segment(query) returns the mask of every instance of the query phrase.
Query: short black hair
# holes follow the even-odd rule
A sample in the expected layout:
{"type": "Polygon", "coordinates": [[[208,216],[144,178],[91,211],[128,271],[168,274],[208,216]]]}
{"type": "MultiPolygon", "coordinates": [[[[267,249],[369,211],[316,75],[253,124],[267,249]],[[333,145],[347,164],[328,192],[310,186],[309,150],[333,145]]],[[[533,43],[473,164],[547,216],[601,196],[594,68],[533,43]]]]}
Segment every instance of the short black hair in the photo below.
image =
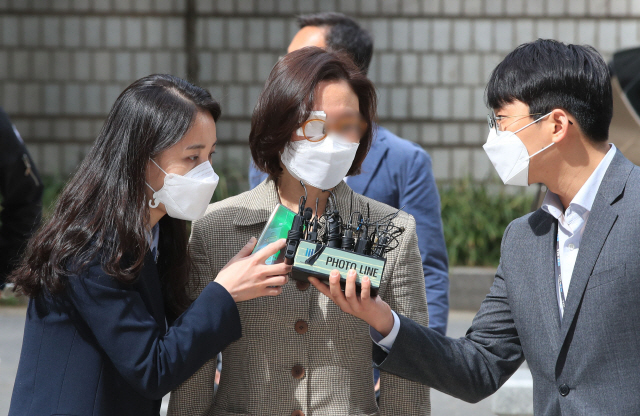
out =
{"type": "Polygon", "coordinates": [[[341,13],[331,12],[302,15],[298,17],[298,23],[300,28],[311,26],[324,27],[328,28],[326,38],[327,50],[334,52],[344,52],[350,57],[361,71],[366,75],[370,64],[373,52],[373,39],[369,32],[364,29],[353,19],[341,13]]]}
{"type": "Polygon", "coordinates": [[[522,44],[506,56],[504,60],[493,70],[486,88],[486,103],[490,108],[497,109],[517,100],[529,105],[530,113],[546,114],[556,108],[564,109],[573,116],[586,136],[593,141],[602,142],[607,140],[613,111],[613,103],[609,67],[599,53],[592,46],[565,44],[555,40],[539,39],[533,42],[522,44]]]}

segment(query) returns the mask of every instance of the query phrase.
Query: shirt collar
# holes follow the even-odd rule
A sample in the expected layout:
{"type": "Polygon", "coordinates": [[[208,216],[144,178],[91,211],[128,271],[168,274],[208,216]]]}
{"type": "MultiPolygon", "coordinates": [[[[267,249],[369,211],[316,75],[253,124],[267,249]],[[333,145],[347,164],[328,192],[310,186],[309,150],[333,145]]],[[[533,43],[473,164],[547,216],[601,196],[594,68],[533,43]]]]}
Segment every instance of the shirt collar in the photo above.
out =
{"type": "Polygon", "coordinates": [[[152,252],[155,248],[157,250],[158,245],[159,241],[159,223],[157,223],[151,230],[147,232],[147,239],[149,246],[149,247],[152,252]]]}
{"type": "Polygon", "coordinates": [[[559,219],[563,213],[563,209],[562,204],[557,195],[551,191],[547,190],[541,208],[546,212],[553,216],[554,218],[559,219]]]}
{"type": "MultiPolygon", "coordinates": [[[[610,164],[614,157],[616,152],[616,148],[614,144],[610,143],[610,149],[594,171],[580,189],[571,202],[569,206],[579,206],[586,212],[590,212],[594,201],[601,183],[610,164]]],[[[558,196],[551,191],[547,191],[542,205],[542,209],[557,219],[563,214],[564,210],[561,202],[558,196]]]]}

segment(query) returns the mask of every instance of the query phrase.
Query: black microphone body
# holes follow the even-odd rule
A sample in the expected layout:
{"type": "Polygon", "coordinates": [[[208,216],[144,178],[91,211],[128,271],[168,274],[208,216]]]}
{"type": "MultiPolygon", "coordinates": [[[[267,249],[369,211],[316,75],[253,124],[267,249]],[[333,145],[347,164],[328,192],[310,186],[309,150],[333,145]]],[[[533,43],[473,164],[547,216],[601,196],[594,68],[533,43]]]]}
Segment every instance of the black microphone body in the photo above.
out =
{"type": "Polygon", "coordinates": [[[328,247],[337,248],[341,248],[342,237],[341,232],[341,228],[339,219],[339,215],[337,211],[333,211],[330,215],[327,221],[328,233],[328,247]]]}
{"type": "Polygon", "coordinates": [[[303,236],[304,228],[304,217],[300,215],[295,215],[293,221],[291,230],[288,231],[284,259],[285,264],[290,265],[294,264],[294,258],[300,241],[303,236]]]}
{"type": "Polygon", "coordinates": [[[342,249],[345,250],[349,251],[353,251],[355,244],[355,240],[353,236],[353,232],[351,229],[347,229],[342,239],[342,249]]]}

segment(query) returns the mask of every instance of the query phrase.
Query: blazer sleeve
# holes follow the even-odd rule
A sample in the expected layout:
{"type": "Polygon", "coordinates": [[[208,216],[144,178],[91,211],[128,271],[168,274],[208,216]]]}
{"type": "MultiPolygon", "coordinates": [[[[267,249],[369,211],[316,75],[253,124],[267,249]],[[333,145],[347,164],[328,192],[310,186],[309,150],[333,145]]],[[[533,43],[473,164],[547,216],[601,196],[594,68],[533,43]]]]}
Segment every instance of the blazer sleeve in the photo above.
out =
{"type": "MultiPolygon", "coordinates": [[[[396,249],[397,255],[381,298],[388,303],[392,309],[398,313],[409,317],[424,326],[428,326],[429,318],[420,255],[415,228],[415,222],[412,217],[408,216],[408,220],[400,244],[396,249]]],[[[389,373],[381,372],[380,377],[380,416],[405,415],[430,415],[430,396],[429,387],[412,381],[401,378],[389,373]]]]}
{"type": "Polygon", "coordinates": [[[400,187],[399,206],[414,217],[416,224],[417,242],[420,250],[424,281],[428,303],[429,317],[429,326],[445,336],[447,326],[449,307],[448,259],[443,230],[441,215],[440,199],[432,169],[431,157],[422,149],[417,148],[407,166],[405,185],[400,187]]]}
{"type": "MultiPolygon", "coordinates": [[[[509,304],[504,267],[501,263],[497,270],[493,285],[465,337],[458,339],[448,338],[431,329],[400,314],[400,330],[391,350],[388,354],[375,344],[373,351],[374,365],[380,369],[410,380],[428,385],[447,394],[465,401],[475,403],[494,393],[519,367],[525,359],[509,304]]],[[[503,250],[510,226],[503,237],[503,250]]]]}
{"type": "Polygon", "coordinates": [[[166,332],[164,327],[160,327],[148,310],[140,294],[106,274],[100,265],[89,267],[86,275],[70,278],[68,288],[69,297],[79,316],[87,325],[98,343],[118,371],[129,384],[143,396],[153,400],[160,399],[192,374],[208,360],[227,345],[241,336],[241,326],[239,314],[235,302],[229,293],[217,283],[209,284],[198,298],[173,324],[166,332]]]}
{"type": "MultiPolygon", "coordinates": [[[[215,377],[218,357],[214,357],[171,393],[167,416],[190,416],[205,415],[213,404],[215,377]]],[[[194,299],[206,288],[215,277],[208,254],[207,241],[203,233],[203,222],[206,218],[193,223],[189,246],[192,259],[192,271],[189,281],[190,296],[194,299]]]]}

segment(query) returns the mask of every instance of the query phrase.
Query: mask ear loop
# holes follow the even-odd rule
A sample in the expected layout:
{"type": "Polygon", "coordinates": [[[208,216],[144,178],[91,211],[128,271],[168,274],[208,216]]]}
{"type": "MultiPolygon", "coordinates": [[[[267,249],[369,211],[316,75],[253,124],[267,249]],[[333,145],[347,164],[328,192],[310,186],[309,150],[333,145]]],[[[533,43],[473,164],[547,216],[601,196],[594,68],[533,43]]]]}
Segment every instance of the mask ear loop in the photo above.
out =
{"type": "Polygon", "coordinates": [[[550,147],[555,144],[553,141],[552,143],[536,152],[530,156],[529,155],[529,159],[530,159],[534,156],[542,152],[550,147]]]}
{"type": "MultiPolygon", "coordinates": [[[[515,134],[529,126],[536,123],[546,117],[550,115],[552,112],[550,112],[545,115],[544,115],[532,122],[523,127],[515,132],[513,133],[515,134]]],[[[553,145],[553,141],[552,143],[536,152],[528,157],[528,159],[530,159],[536,155],[547,149],[553,145]]]]}
{"type": "MultiPolygon", "coordinates": [[[[145,180],[145,184],[154,192],[154,198],[150,199],[148,203],[150,208],[156,208],[158,207],[160,203],[155,196],[156,192],[145,180]]],[[[167,174],[154,160],[150,158],[151,162],[152,161],[166,176],[167,174]]]]}
{"type": "MultiPolygon", "coordinates": [[[[154,197],[148,201],[149,207],[153,208],[157,208],[160,202],[159,202],[155,196],[154,197]]],[[[154,196],[156,193],[156,192],[145,180],[145,184],[154,192],[154,196]]]]}

